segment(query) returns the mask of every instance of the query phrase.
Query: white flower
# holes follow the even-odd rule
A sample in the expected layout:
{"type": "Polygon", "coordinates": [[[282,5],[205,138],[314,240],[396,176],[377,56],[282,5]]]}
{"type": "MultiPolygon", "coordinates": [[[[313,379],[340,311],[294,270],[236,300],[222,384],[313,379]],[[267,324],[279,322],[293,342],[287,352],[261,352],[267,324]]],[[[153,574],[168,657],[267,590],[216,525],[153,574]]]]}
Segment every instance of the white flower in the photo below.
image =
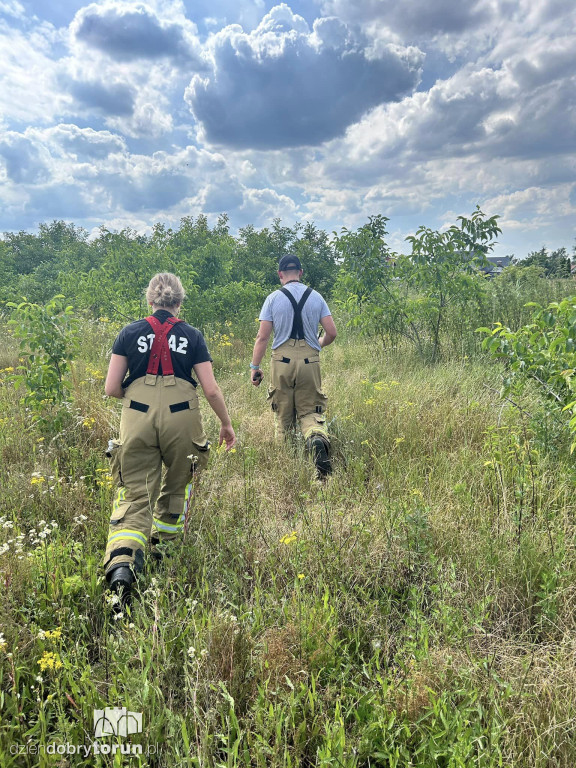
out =
{"type": "Polygon", "coordinates": [[[123,612],[119,612],[114,615],[114,621],[117,621],[124,618],[124,614],[123,612]]]}
{"type": "Polygon", "coordinates": [[[106,601],[108,605],[113,606],[119,603],[120,599],[118,595],[114,593],[108,593],[105,597],[106,601]]]}
{"type": "Polygon", "coordinates": [[[191,645],[188,649],[187,654],[189,657],[189,658],[193,659],[195,656],[195,652],[196,654],[195,648],[192,646],[191,645]]]}

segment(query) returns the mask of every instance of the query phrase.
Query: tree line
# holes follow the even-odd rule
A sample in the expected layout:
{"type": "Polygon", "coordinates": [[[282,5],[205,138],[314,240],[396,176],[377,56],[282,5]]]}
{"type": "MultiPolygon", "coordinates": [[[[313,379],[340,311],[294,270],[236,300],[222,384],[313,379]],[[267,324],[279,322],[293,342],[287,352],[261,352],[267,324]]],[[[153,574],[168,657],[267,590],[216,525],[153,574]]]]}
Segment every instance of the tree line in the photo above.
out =
{"type": "Polygon", "coordinates": [[[187,289],[186,319],[202,328],[220,325],[224,319],[251,331],[265,295],[278,286],[277,261],[284,253],[297,253],[305,267],[305,281],[337,306],[349,326],[390,346],[405,341],[433,361],[440,357],[451,324],[461,329],[497,321],[511,321],[509,316],[493,316],[497,306],[509,312],[525,299],[554,299],[557,295],[541,281],[570,277],[570,260],[565,247],[549,253],[545,248],[530,254],[527,259],[515,262],[496,280],[487,280],[481,270],[500,233],[497,216],[487,217],[478,208],[468,217],[459,217],[454,225],[441,232],[422,227],[408,239],[409,254],[394,254],[387,242],[387,218],[378,214],[358,229],[329,234],[309,222],[286,226],[278,219],[260,231],[249,225],[232,236],[226,215],[222,215],[211,228],[205,215],[183,218],[175,229],[157,223],[149,236],[127,229],[115,233],[103,227],[92,239],[86,230],[61,220],[39,225],[38,232],[6,232],[0,242],[0,303],[19,302],[24,296],[31,303],[45,304],[57,295],[63,295],[78,311],[123,322],[141,316],[146,309],[142,293],[151,275],[162,270],[178,273],[187,289]]]}

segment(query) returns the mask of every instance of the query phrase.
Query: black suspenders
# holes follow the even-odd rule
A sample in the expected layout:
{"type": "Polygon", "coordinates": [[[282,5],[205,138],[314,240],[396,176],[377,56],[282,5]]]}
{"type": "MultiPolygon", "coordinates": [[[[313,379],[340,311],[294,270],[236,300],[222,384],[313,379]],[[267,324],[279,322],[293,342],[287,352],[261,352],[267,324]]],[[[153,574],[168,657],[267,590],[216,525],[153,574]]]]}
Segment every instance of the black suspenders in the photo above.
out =
{"type": "Polygon", "coordinates": [[[293,339],[300,340],[305,338],[302,317],[302,310],[308,298],[312,291],[312,287],[307,287],[299,302],[297,303],[290,291],[283,287],[280,290],[289,300],[292,305],[294,312],[294,318],[290,338],[293,339]]]}

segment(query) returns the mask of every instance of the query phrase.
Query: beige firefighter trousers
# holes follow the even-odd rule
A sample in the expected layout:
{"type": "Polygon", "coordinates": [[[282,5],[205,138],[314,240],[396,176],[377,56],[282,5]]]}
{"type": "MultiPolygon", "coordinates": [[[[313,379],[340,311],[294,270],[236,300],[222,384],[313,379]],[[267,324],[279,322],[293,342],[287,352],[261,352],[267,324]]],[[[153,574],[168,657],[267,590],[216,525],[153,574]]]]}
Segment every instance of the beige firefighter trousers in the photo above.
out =
{"type": "Polygon", "coordinates": [[[320,435],[329,444],[325,413],[327,401],[326,395],[322,392],[319,351],[308,345],[306,341],[291,339],[272,351],[270,382],[268,393],[268,399],[275,417],[276,438],[282,438],[298,425],[305,440],[314,435],[320,435]]]}
{"type": "Polygon", "coordinates": [[[106,574],[119,564],[132,565],[136,571],[142,570],[145,545],[152,534],[152,542],[175,539],[182,531],[196,473],[207,466],[209,453],[209,444],[203,429],[197,393],[191,383],[175,377],[146,375],[132,383],[126,390],[122,409],[119,440],[113,441],[110,454],[112,474],[118,486],[114,501],[104,562],[106,574]],[[162,464],[166,471],[162,479],[162,464]]]}

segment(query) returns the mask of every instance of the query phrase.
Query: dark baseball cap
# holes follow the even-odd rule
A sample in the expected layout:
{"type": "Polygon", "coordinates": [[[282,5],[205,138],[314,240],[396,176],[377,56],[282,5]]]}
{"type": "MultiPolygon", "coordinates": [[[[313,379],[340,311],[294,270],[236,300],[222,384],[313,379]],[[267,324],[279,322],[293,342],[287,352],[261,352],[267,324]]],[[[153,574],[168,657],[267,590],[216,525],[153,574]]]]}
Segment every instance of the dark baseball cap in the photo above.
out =
{"type": "Polygon", "coordinates": [[[293,255],[284,255],[280,260],[278,267],[278,271],[283,271],[302,270],[301,262],[297,256],[293,255]]]}

